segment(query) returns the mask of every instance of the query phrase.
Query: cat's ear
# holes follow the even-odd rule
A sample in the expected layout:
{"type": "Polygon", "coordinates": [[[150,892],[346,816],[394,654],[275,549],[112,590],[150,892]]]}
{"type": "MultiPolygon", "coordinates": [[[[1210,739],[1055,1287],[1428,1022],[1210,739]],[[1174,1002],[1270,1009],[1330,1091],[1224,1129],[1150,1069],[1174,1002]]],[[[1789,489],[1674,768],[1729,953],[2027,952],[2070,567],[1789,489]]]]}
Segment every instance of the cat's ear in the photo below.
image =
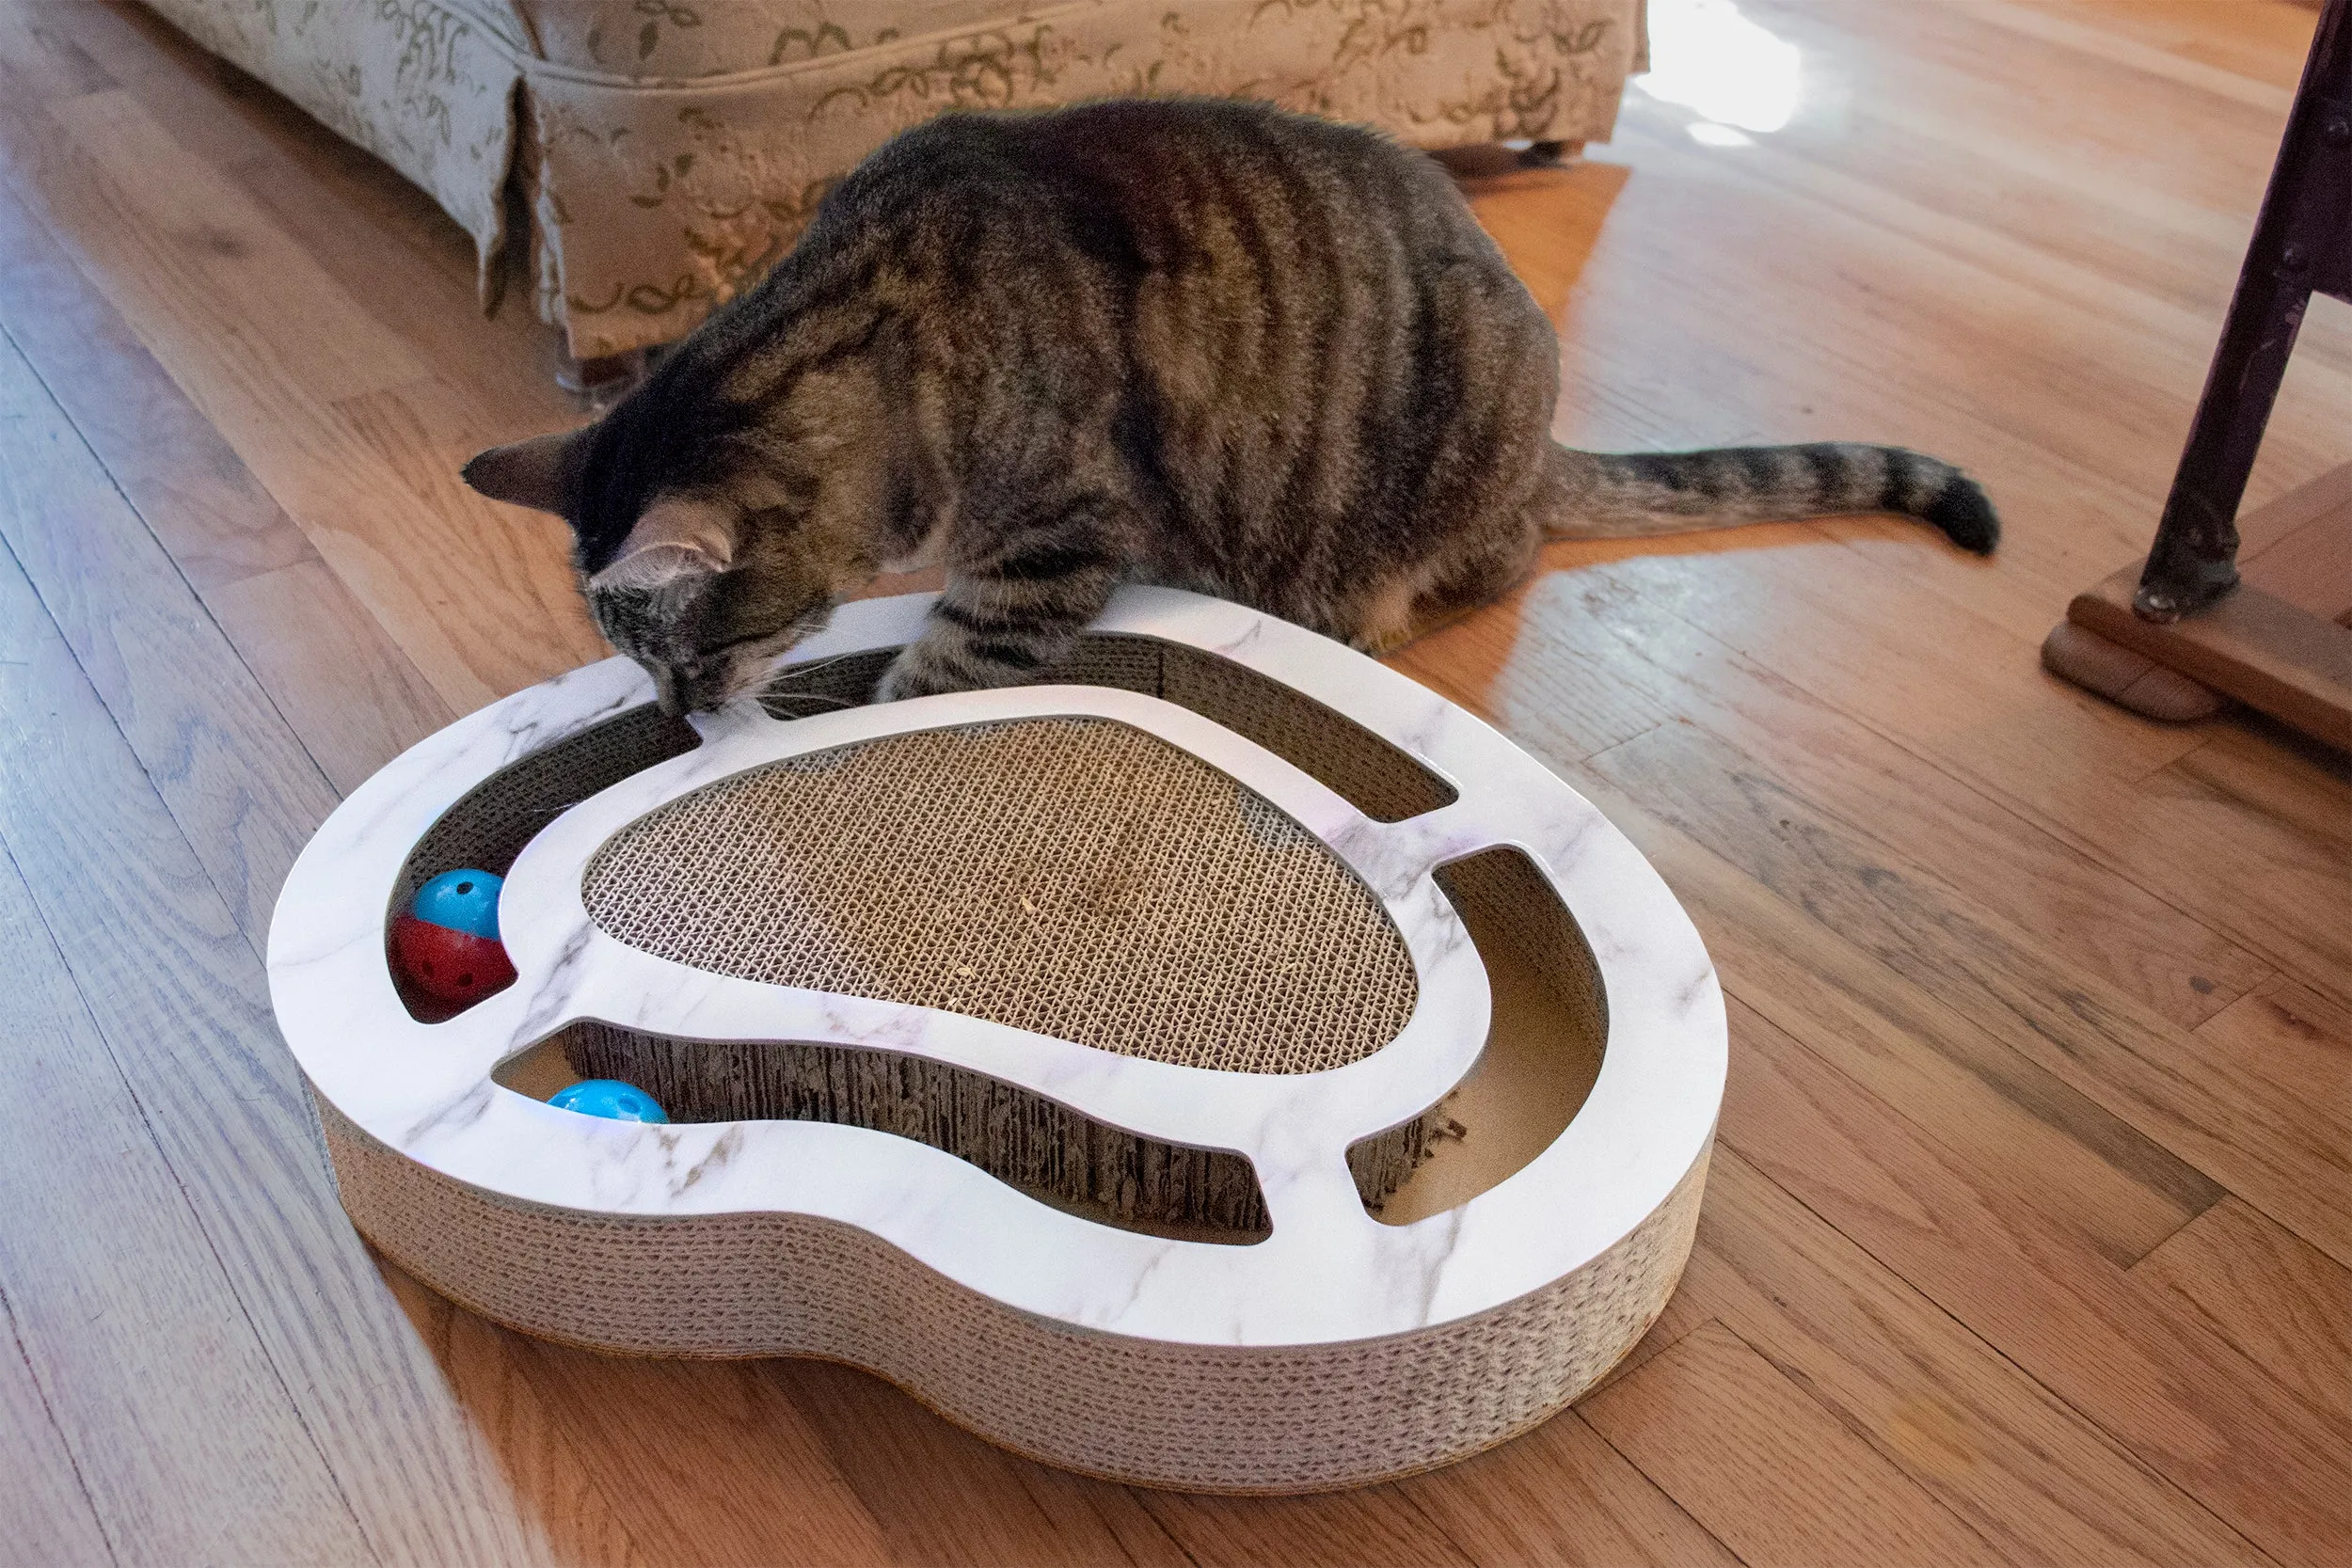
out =
{"type": "Polygon", "coordinates": [[[613,560],[590,580],[591,590],[664,593],[682,597],[691,594],[728,568],[736,551],[733,522],[726,511],[706,502],[666,498],[649,506],[632,528],[613,560]]]}
{"type": "Polygon", "coordinates": [[[585,432],[558,432],[488,449],[466,463],[461,475],[471,487],[494,499],[560,515],[567,513],[573,447],[585,432]]]}

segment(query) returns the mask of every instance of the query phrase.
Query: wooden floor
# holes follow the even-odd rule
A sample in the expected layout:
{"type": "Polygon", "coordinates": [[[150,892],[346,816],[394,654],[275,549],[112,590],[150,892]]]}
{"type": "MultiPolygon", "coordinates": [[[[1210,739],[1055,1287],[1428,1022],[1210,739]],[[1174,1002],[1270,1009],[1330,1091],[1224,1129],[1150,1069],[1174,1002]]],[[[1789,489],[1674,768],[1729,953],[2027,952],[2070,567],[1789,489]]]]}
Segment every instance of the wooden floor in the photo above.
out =
{"type": "MultiPolygon", "coordinates": [[[[1532,1435],[1451,1470],[1348,1495],[1266,1502],[1152,1494],[1074,1479],[999,1453],[862,1373],[830,1365],[614,1362],[531,1341],[446,1306],[366,1252],[341,1218],[299,1078],[269,1022],[260,954],[273,895],[297,846],[345,789],[453,715],[597,654],[565,580],[558,526],[472,499],[453,472],[474,448],[577,418],[549,386],[550,338],[512,309],[485,325],[459,232],[414,191],[127,4],[0,1],[0,1559],[13,1561],[839,1563],[2345,1563],[2352,1542],[2352,768],[2256,721],[2155,728],[2044,677],[2034,650],[2071,595],[2145,546],[2249,225],[2312,18],[2267,0],[1741,0],[1742,12],[1801,52],[1802,95],[1789,124],[1729,148],[1692,139],[1689,112],[1631,93],[1620,137],[1580,167],[1473,179],[1479,209],[1564,329],[1564,437],[1606,446],[1848,436],[1922,446],[1980,474],[2011,530],[1991,564],[1883,519],[1778,528],[1662,546],[1560,547],[1520,597],[1406,652],[1401,666],[1490,717],[1607,808],[1655,860],[1702,927],[1730,994],[1734,1065],[1697,1250],[1668,1314],[1610,1385],[1532,1435]]],[[[2309,328],[2255,487],[2261,499],[2352,454],[2352,325],[2324,308],[2309,328]]]]}

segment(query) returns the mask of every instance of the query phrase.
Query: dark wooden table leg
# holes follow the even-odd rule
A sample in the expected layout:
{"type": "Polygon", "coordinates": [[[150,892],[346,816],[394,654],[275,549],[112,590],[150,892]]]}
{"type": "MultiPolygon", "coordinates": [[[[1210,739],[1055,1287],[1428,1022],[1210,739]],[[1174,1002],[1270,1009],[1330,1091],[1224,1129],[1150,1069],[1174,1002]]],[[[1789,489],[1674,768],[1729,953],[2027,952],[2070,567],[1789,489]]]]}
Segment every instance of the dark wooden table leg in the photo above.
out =
{"type": "Polygon", "coordinates": [[[2352,0],[2327,0],[2235,291],[2152,549],[2140,568],[2127,567],[2077,595],[2042,650],[2050,671],[2150,717],[2186,721],[2212,712],[2224,692],[2340,747],[2352,748],[2352,614],[2344,567],[2352,559],[2352,504],[2337,492],[2352,480],[2352,465],[2250,515],[2242,587],[2239,505],[2312,294],[2352,299],[2352,0]]]}
{"type": "Polygon", "coordinates": [[[2352,23],[2348,0],[2328,0],[2186,445],[2135,597],[2135,611],[2145,620],[2166,623],[2204,609],[2231,592],[2238,583],[2236,515],[2312,293],[2352,293],[2352,23]]]}

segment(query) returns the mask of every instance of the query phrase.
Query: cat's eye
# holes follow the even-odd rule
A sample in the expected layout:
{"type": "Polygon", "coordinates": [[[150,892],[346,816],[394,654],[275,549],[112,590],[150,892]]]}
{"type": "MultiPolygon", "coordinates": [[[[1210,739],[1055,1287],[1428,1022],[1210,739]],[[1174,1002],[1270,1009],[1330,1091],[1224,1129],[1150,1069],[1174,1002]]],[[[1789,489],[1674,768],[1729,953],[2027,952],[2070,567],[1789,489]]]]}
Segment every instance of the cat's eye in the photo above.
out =
{"type": "Polygon", "coordinates": [[[692,657],[696,660],[707,662],[718,660],[740,649],[767,640],[777,634],[771,631],[753,631],[699,648],[692,657]]]}

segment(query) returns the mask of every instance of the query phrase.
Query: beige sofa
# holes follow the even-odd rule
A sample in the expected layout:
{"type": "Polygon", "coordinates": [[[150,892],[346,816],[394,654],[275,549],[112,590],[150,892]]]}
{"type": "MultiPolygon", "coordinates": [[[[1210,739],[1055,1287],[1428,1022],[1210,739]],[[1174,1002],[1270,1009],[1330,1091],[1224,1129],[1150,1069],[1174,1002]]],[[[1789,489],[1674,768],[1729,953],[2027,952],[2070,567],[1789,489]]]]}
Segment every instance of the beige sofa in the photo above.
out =
{"type": "Polygon", "coordinates": [[[675,339],[789,245],[830,184],[891,135],[946,107],[1038,105],[1124,92],[1248,95],[1377,125],[1427,149],[1517,138],[1581,142],[1609,135],[1624,81],[1643,55],[1642,0],[146,0],[207,48],[257,75],[428,190],[476,240],[490,303],[505,245],[510,181],[523,195],[539,312],[587,359],[675,339]]]}

